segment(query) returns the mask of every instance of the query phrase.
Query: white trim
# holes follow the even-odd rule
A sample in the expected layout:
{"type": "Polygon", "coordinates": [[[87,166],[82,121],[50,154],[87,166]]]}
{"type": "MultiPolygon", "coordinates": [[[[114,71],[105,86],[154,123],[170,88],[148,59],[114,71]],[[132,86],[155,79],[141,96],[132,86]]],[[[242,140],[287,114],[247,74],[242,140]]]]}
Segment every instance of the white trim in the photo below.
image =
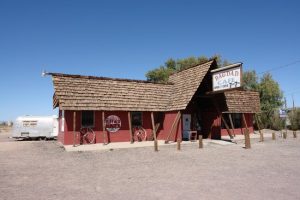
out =
{"type": "Polygon", "coordinates": [[[60,128],[61,132],[64,132],[65,121],[65,117],[64,114],[65,116],[64,110],[61,110],[61,127],[60,128]]]}

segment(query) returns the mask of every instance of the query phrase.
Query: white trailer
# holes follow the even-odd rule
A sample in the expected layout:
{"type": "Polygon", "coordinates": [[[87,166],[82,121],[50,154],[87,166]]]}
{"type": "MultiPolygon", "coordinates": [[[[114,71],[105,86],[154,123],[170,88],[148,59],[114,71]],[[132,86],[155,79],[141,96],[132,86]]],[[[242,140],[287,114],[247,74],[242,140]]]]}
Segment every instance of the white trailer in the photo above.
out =
{"type": "Polygon", "coordinates": [[[58,134],[58,120],[57,116],[23,116],[17,118],[13,125],[12,137],[15,138],[38,138],[43,139],[56,138],[58,134]]]}

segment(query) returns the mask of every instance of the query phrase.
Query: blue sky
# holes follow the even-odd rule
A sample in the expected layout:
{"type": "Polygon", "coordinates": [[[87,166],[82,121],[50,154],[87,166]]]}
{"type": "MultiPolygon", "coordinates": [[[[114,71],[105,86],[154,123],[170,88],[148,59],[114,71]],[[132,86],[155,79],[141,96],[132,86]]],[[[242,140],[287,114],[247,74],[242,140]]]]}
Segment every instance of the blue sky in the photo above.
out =
{"type": "Polygon", "coordinates": [[[57,114],[57,110],[52,110],[52,101],[53,89],[51,77],[41,78],[42,69],[53,72],[139,79],[145,79],[145,72],[162,64],[169,58],[183,58],[189,56],[205,55],[209,57],[217,53],[232,62],[243,61],[245,70],[255,69],[258,73],[272,68],[299,61],[288,67],[272,71],[273,76],[280,84],[282,89],[287,95],[288,105],[291,105],[291,93],[293,93],[296,105],[300,107],[300,5],[299,1],[280,0],[276,1],[183,1],[168,0],[160,1],[156,0],[146,1],[116,1],[66,0],[32,1],[0,0],[0,87],[1,91],[0,110],[0,120],[12,120],[21,115],[48,115],[57,114]]]}

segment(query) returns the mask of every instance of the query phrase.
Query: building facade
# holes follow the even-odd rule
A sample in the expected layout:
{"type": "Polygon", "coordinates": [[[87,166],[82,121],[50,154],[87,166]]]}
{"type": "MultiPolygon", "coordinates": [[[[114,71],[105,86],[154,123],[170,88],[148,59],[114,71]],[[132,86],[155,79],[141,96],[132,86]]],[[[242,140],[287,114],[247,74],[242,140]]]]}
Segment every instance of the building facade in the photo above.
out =
{"type": "Polygon", "coordinates": [[[89,143],[90,140],[84,140],[82,130],[86,128],[93,131],[95,139],[91,143],[128,142],[136,142],[136,130],[143,130],[146,134],[145,140],[158,140],[173,141],[185,139],[190,139],[191,133],[201,135],[205,138],[220,139],[222,135],[242,134],[246,127],[252,132],[254,115],[260,111],[259,94],[255,92],[241,90],[241,82],[238,87],[225,90],[213,91],[213,76],[212,71],[218,69],[215,59],[203,64],[175,73],[169,77],[169,82],[164,84],[145,81],[88,76],[72,75],[55,73],[51,73],[55,92],[53,96],[53,108],[59,107],[59,130],[58,141],[65,145],[89,143]]]}

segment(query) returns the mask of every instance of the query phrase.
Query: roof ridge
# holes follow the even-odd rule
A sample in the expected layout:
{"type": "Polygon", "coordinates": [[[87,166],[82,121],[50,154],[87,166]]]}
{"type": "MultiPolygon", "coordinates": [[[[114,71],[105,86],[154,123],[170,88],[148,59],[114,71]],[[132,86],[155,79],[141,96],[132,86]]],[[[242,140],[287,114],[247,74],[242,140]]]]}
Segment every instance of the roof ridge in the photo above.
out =
{"type": "Polygon", "coordinates": [[[130,82],[144,83],[148,83],[164,85],[172,85],[174,84],[169,82],[165,83],[156,82],[144,80],[131,79],[121,78],[114,78],[98,76],[94,76],[82,75],[71,74],[57,73],[48,72],[45,74],[53,76],[67,77],[76,78],[92,79],[101,80],[123,81],[130,82]]]}
{"type": "Polygon", "coordinates": [[[193,68],[197,67],[201,65],[208,64],[206,63],[212,62],[216,60],[215,58],[211,58],[213,59],[209,59],[208,61],[201,63],[195,65],[181,70],[175,72],[170,75],[171,76],[179,73],[193,68]]]}

